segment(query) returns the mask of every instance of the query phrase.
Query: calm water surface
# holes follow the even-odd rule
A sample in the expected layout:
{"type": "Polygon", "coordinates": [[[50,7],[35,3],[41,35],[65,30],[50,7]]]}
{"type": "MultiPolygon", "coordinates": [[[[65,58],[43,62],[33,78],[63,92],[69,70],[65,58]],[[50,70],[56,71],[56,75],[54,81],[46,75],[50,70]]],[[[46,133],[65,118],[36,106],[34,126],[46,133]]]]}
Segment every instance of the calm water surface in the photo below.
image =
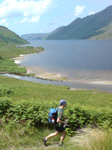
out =
{"type": "Polygon", "coordinates": [[[45,51],[39,54],[34,54],[25,56],[25,58],[21,63],[21,65],[30,66],[37,66],[41,67],[47,71],[49,72],[60,73],[70,78],[74,78],[75,79],[80,78],[84,78],[99,79],[99,78],[103,79],[105,75],[108,79],[111,79],[112,77],[110,74],[112,70],[112,40],[40,40],[34,41],[30,41],[30,45],[35,47],[40,46],[42,46],[45,50],[45,51]]]}

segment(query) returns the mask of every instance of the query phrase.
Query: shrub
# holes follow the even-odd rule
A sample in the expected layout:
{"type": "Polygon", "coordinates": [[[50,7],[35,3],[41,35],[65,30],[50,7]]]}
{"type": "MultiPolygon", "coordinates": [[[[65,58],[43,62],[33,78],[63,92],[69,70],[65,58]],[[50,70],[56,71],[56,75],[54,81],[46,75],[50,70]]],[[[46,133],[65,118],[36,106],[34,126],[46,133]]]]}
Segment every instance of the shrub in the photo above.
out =
{"type": "Polygon", "coordinates": [[[0,97],[7,96],[9,96],[14,93],[14,92],[13,88],[7,87],[0,87],[0,97]]]}
{"type": "Polygon", "coordinates": [[[11,108],[12,107],[12,103],[6,98],[1,98],[0,101],[0,118],[6,115],[6,114],[10,107],[11,108]]]}
{"type": "MultiPolygon", "coordinates": [[[[11,103],[9,99],[4,99],[3,97],[0,101],[0,114],[4,119],[6,121],[9,123],[13,122],[11,121],[18,122],[19,122],[27,126],[47,126],[51,127],[48,121],[48,113],[51,105],[52,106],[56,107],[56,104],[53,105],[51,104],[48,106],[42,103],[25,102],[13,104],[14,103],[11,103]]],[[[67,133],[71,135],[74,134],[75,130],[86,126],[91,126],[91,127],[95,126],[99,127],[101,126],[105,128],[111,128],[112,126],[112,111],[102,110],[92,112],[89,110],[85,109],[78,105],[77,106],[70,108],[66,109],[65,114],[67,117],[68,115],[69,122],[66,128],[67,133]]]]}

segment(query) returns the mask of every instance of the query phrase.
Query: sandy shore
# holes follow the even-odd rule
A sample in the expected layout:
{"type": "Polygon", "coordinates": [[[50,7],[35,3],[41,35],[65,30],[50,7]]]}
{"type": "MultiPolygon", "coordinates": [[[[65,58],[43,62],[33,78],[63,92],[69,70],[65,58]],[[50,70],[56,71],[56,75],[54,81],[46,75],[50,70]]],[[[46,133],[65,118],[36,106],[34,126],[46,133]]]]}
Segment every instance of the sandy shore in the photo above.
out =
{"type": "Polygon", "coordinates": [[[14,63],[19,64],[20,64],[20,63],[24,58],[25,55],[21,55],[18,57],[13,58],[14,62],[14,63]]]}
{"type": "Polygon", "coordinates": [[[26,66],[27,72],[27,74],[35,74],[35,78],[36,77],[43,79],[62,81],[71,81],[76,82],[89,84],[104,85],[112,85],[112,80],[108,80],[102,79],[103,80],[99,79],[86,79],[88,78],[84,79],[77,79],[79,80],[75,79],[70,79],[66,77],[61,75],[62,74],[51,73],[47,72],[41,68],[37,67],[28,66],[27,68],[26,66]]]}
{"type": "MultiPolygon", "coordinates": [[[[60,81],[67,81],[68,80],[67,77],[60,75],[62,74],[52,73],[46,72],[45,70],[39,67],[29,66],[24,66],[27,70],[27,74],[34,74],[35,77],[48,80],[52,80],[55,81],[53,80],[60,81]]],[[[25,55],[21,55],[18,57],[12,59],[14,59],[14,63],[15,63],[21,66],[22,67],[20,64],[22,60],[23,60],[25,55]]]]}
{"type": "Polygon", "coordinates": [[[39,67],[30,66],[26,66],[27,72],[27,74],[35,74],[35,77],[48,80],[52,80],[63,81],[67,81],[68,80],[67,77],[65,77],[60,74],[46,72],[46,71],[39,67]]]}
{"type": "MultiPolygon", "coordinates": [[[[76,82],[89,84],[104,85],[112,85],[112,79],[111,74],[112,74],[110,71],[109,74],[105,72],[105,73],[103,72],[99,72],[101,73],[97,72],[96,74],[92,73],[89,74],[89,75],[85,73],[84,74],[78,73],[78,78],[70,79],[65,76],[64,76],[60,74],[47,72],[43,69],[39,67],[35,66],[37,67],[31,66],[23,66],[26,67],[27,71],[27,74],[34,74],[35,77],[47,80],[60,81],[71,81],[76,82]],[[102,79],[101,77],[102,75],[102,79]]],[[[13,58],[15,63],[21,66],[22,67],[20,64],[22,60],[23,60],[25,55],[20,55],[19,57],[13,58]]]]}
{"type": "Polygon", "coordinates": [[[112,85],[112,80],[98,79],[83,79],[79,80],[76,80],[78,81],[74,80],[76,82],[83,83],[86,84],[84,83],[88,84],[99,85],[112,85]]]}
{"type": "Polygon", "coordinates": [[[93,82],[89,82],[92,84],[97,84],[108,85],[112,85],[112,81],[95,81],[93,82]]]}

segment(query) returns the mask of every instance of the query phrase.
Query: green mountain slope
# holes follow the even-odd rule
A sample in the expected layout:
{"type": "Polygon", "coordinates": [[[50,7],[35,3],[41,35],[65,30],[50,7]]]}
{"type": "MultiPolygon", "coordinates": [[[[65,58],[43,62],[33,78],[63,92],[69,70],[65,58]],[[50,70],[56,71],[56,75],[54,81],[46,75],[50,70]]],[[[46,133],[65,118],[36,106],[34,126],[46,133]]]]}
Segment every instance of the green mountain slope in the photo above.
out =
{"type": "Polygon", "coordinates": [[[46,39],[112,39],[112,6],[110,6],[108,7],[102,11],[93,15],[88,16],[81,19],[82,18],[77,18],[77,19],[67,26],[61,27],[52,32],[51,34],[46,37],[46,39]]]}
{"type": "Polygon", "coordinates": [[[106,40],[111,39],[112,39],[112,23],[110,24],[109,25],[105,27],[98,31],[103,33],[101,33],[101,34],[90,37],[90,39],[94,39],[92,40],[97,39],[108,39],[106,40]]]}
{"type": "Polygon", "coordinates": [[[29,43],[25,40],[19,37],[18,35],[7,28],[3,26],[0,26],[0,44],[8,43],[6,44],[10,43],[15,44],[26,44],[29,43]]]}

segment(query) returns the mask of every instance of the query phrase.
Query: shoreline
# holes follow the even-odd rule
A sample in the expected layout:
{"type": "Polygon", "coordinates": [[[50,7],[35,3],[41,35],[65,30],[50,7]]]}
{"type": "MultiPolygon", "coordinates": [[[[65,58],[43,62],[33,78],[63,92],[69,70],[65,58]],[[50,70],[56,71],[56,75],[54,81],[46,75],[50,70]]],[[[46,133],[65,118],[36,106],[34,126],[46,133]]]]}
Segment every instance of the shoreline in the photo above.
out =
{"type": "Polygon", "coordinates": [[[35,74],[36,79],[37,78],[40,78],[45,80],[58,81],[70,81],[66,78],[68,77],[63,76],[60,74],[47,72],[43,69],[40,67],[29,66],[25,66],[25,67],[27,70],[27,74],[35,74]]]}
{"type": "Polygon", "coordinates": [[[70,79],[67,77],[60,74],[54,73],[46,72],[43,68],[35,66],[23,66],[20,64],[22,60],[23,60],[26,55],[28,55],[32,55],[30,54],[23,55],[25,54],[21,54],[20,56],[13,58],[14,62],[15,63],[20,67],[25,67],[27,71],[26,75],[36,77],[34,78],[39,78],[44,80],[55,81],[72,81],[78,83],[76,82],[89,84],[96,85],[112,85],[112,80],[108,79],[110,80],[108,80],[104,78],[105,79],[101,79],[99,78],[100,79],[95,78],[97,79],[81,78],[79,76],[79,79],[75,78],[77,79],[70,79]]]}
{"type": "MultiPolygon", "coordinates": [[[[20,63],[24,58],[25,54],[22,54],[17,57],[13,58],[15,64],[16,64],[20,65],[20,63]]],[[[26,55],[27,55],[27,54],[26,53],[26,55]]]]}
{"type": "Polygon", "coordinates": [[[91,82],[89,83],[94,84],[107,85],[112,85],[112,81],[107,80],[109,81],[104,80],[106,81],[97,81],[91,82]]]}
{"type": "Polygon", "coordinates": [[[21,54],[20,56],[13,58],[14,62],[15,63],[20,67],[25,67],[27,71],[27,75],[28,75],[38,78],[46,80],[57,81],[70,81],[67,77],[63,76],[60,74],[47,72],[42,68],[41,67],[29,66],[23,66],[20,64],[22,60],[23,60],[26,55],[30,55],[31,54],[27,54],[25,55],[21,54]]]}

